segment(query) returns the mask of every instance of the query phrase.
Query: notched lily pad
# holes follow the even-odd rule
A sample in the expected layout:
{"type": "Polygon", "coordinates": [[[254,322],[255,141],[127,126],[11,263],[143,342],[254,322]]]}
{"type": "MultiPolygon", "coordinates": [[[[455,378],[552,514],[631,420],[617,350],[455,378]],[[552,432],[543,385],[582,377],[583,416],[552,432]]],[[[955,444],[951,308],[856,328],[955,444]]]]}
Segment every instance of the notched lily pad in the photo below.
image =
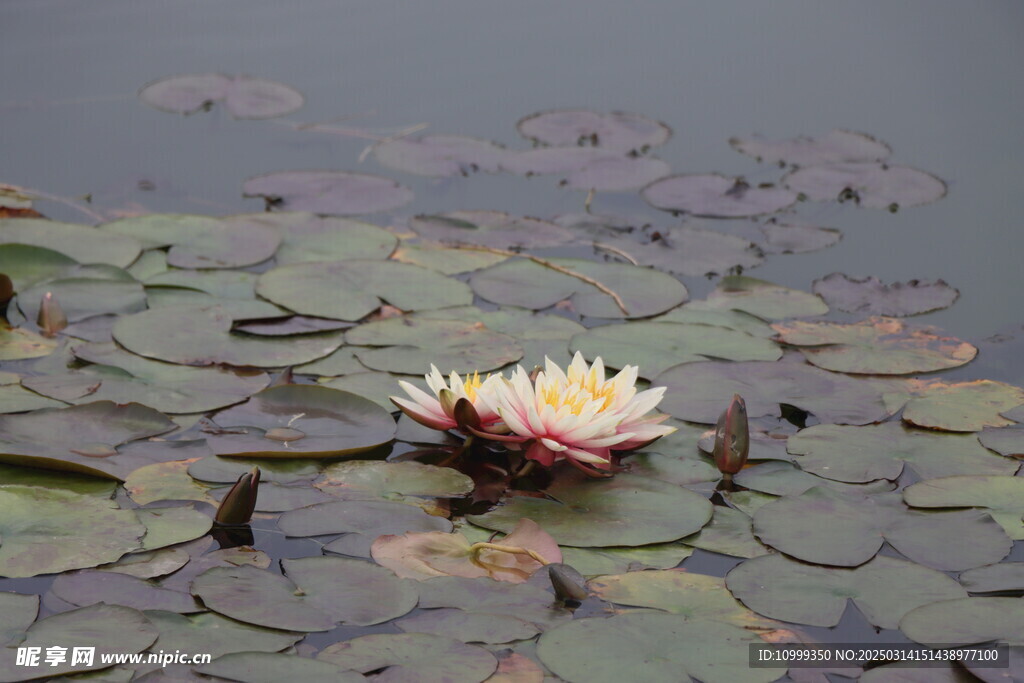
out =
{"type": "Polygon", "coordinates": [[[667,125],[637,114],[618,112],[603,114],[586,110],[552,110],[527,116],[517,123],[517,128],[524,137],[545,144],[555,146],[591,146],[623,152],[637,150],[642,151],[665,143],[671,135],[671,130],[667,125]]]}
{"type": "Polygon", "coordinates": [[[204,610],[190,594],[158,587],[139,578],[114,572],[98,571],[81,571],[62,574],[55,579],[50,589],[51,594],[64,601],[77,607],[103,603],[130,607],[140,610],[154,609],[180,613],[192,613],[204,610]]]}
{"type": "MultiPolygon", "coordinates": [[[[11,218],[0,218],[0,243],[12,243],[52,249],[82,264],[102,263],[124,268],[133,262],[141,253],[141,244],[131,236],[117,236],[87,225],[65,223],[43,219],[11,218]]],[[[56,265],[51,257],[45,257],[49,267],[56,265]]],[[[33,257],[38,260],[42,255],[37,252],[33,257]]]]}
{"type": "Polygon", "coordinates": [[[916,507],[974,507],[987,509],[1013,540],[1024,540],[1024,477],[1004,476],[965,475],[944,477],[916,483],[906,488],[903,494],[907,504],[916,507]]]}
{"type": "Polygon", "coordinates": [[[801,136],[786,140],[768,140],[758,137],[744,138],[730,138],[729,143],[736,150],[761,162],[787,164],[799,167],[842,162],[880,161],[888,157],[891,151],[888,145],[867,134],[839,129],[835,129],[822,136],[801,136]]]}
{"type": "Polygon", "coordinates": [[[374,259],[387,258],[394,250],[398,240],[393,234],[378,226],[357,220],[327,216],[318,216],[312,213],[284,211],[271,213],[246,214],[227,217],[227,222],[244,226],[263,226],[271,228],[280,233],[283,242],[274,257],[278,265],[293,263],[358,259],[374,259]]]}
{"type": "Polygon", "coordinates": [[[681,174],[658,180],[645,187],[641,193],[644,199],[656,208],[674,212],[683,212],[698,216],[721,218],[742,218],[774,213],[787,208],[796,202],[797,194],[781,187],[764,188],[753,187],[742,178],[731,178],[716,174],[681,174]]]}
{"type": "Polygon", "coordinates": [[[214,612],[186,615],[163,611],[151,610],[145,613],[146,618],[159,630],[159,637],[153,647],[167,651],[198,652],[208,653],[215,658],[228,653],[239,652],[276,652],[289,647],[302,638],[306,634],[262,628],[224,617],[214,612]]]}
{"type": "Polygon", "coordinates": [[[419,215],[409,220],[409,227],[422,237],[439,242],[456,243],[503,249],[551,247],[566,243],[573,238],[573,234],[567,229],[552,223],[535,218],[514,216],[503,212],[478,210],[480,211],[458,211],[435,215],[419,215]]]}
{"type": "Polygon", "coordinates": [[[354,460],[343,462],[333,463],[324,468],[322,475],[314,482],[315,486],[330,494],[346,500],[367,500],[394,494],[413,496],[456,497],[470,493],[475,485],[470,478],[454,469],[425,464],[414,461],[393,462],[366,460],[354,460]]]}
{"type": "Polygon", "coordinates": [[[434,177],[464,176],[476,171],[497,172],[500,164],[508,152],[504,147],[491,141],[456,135],[435,134],[416,138],[403,137],[385,142],[374,147],[374,155],[381,164],[393,169],[423,176],[434,177]]]}
{"type": "Polygon", "coordinates": [[[970,593],[985,593],[1009,591],[1024,591],[1024,562],[1002,562],[1004,563],[990,565],[969,570],[961,573],[959,577],[960,582],[970,593]]]}
{"type": "Polygon", "coordinates": [[[833,273],[814,281],[812,288],[814,293],[822,297],[830,306],[846,312],[873,315],[900,317],[916,315],[946,308],[952,305],[959,296],[959,291],[940,279],[933,282],[913,280],[885,285],[876,277],[853,278],[842,273],[833,273]]]}
{"type": "Polygon", "coordinates": [[[1024,389],[999,382],[988,380],[976,380],[967,382],[947,383],[939,381],[925,385],[915,390],[915,396],[908,401],[904,408],[903,419],[907,422],[918,426],[947,431],[962,432],[976,432],[988,427],[1001,427],[1016,423],[999,415],[1024,404],[1024,389]]]}
{"type": "Polygon", "coordinates": [[[973,644],[991,641],[1006,642],[1013,646],[1024,646],[1024,599],[1005,597],[964,597],[924,605],[906,614],[900,622],[899,629],[910,639],[923,644],[941,643],[952,646],[973,644]]]}
{"type": "Polygon", "coordinates": [[[853,201],[856,205],[871,208],[895,210],[930,203],[945,196],[947,190],[945,182],[930,174],[910,167],[871,162],[850,162],[810,166],[790,172],[782,180],[783,185],[813,201],[853,201]]]}
{"type": "Polygon", "coordinates": [[[224,655],[209,663],[196,668],[196,672],[217,678],[248,683],[278,683],[284,680],[329,681],[336,683],[363,683],[366,679],[357,672],[342,668],[328,662],[311,659],[297,655],[272,652],[237,652],[224,655]]]}
{"type": "Polygon", "coordinates": [[[607,237],[594,245],[599,249],[615,248],[615,253],[625,253],[641,265],[651,266],[670,272],[700,278],[711,273],[721,274],[736,268],[748,269],[760,265],[764,259],[761,250],[745,239],[709,230],[683,227],[658,230],[659,238],[647,244],[640,243],[623,237],[607,237]]]}
{"type": "Polygon", "coordinates": [[[726,310],[741,311],[760,318],[770,320],[815,316],[827,314],[829,309],[822,299],[812,294],[798,290],[785,287],[761,280],[744,276],[726,276],[706,300],[691,302],[687,307],[692,310],[726,310]]]}
{"type": "Polygon", "coordinates": [[[463,643],[446,636],[421,633],[401,634],[371,634],[336,643],[325,648],[316,656],[318,660],[332,663],[340,667],[365,673],[384,669],[373,678],[381,683],[444,683],[455,680],[466,683],[478,683],[488,678],[497,669],[497,660],[491,653],[480,647],[463,643]]]}
{"type": "Polygon", "coordinates": [[[307,211],[318,214],[357,215],[393,210],[410,202],[414,196],[411,190],[390,179],[378,176],[336,171],[286,171],[251,177],[243,185],[243,191],[246,197],[261,196],[272,206],[291,211],[307,211]]]}
{"type": "Polygon", "coordinates": [[[178,75],[164,78],[145,85],[139,92],[139,97],[142,102],[159,110],[186,115],[207,109],[221,100],[233,117],[240,119],[264,119],[278,117],[299,109],[304,104],[304,97],[297,90],[278,82],[246,76],[228,76],[215,73],[178,75]]]}

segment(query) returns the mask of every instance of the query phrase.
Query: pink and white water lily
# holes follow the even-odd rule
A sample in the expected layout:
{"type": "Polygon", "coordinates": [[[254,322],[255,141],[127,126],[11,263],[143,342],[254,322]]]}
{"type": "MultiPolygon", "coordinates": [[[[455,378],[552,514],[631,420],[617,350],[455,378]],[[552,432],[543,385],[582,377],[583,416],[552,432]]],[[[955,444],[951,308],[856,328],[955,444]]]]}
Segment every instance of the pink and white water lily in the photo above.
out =
{"type": "Polygon", "coordinates": [[[431,365],[431,372],[424,376],[428,387],[435,395],[430,395],[409,382],[399,381],[400,386],[413,400],[393,396],[389,399],[410,418],[428,427],[439,430],[459,429],[468,435],[467,424],[485,432],[495,428],[501,419],[485,398],[492,394],[501,378],[499,374],[495,376],[489,375],[482,380],[477,373],[463,379],[458,373],[452,372],[447,382],[436,366],[431,365]],[[466,403],[459,404],[460,398],[468,401],[468,409],[466,403]]]}

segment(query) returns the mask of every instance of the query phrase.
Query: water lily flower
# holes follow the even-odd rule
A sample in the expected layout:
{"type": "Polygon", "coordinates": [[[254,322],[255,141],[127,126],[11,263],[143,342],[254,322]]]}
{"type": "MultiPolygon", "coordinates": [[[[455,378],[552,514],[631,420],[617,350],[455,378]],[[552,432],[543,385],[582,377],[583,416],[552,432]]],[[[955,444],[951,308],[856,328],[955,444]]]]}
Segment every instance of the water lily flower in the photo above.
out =
{"type": "Polygon", "coordinates": [[[549,466],[562,459],[590,474],[592,469],[609,470],[611,466],[610,452],[636,449],[676,430],[672,427],[659,425],[668,415],[647,415],[660,402],[665,390],[664,386],[637,393],[635,385],[638,374],[636,366],[627,366],[611,379],[606,379],[603,361],[598,357],[590,367],[578,351],[565,373],[548,358],[543,372],[538,373],[533,383],[523,367],[518,367],[510,379],[502,378],[495,391],[484,398],[512,433],[506,437],[492,436],[499,440],[533,441],[526,451],[526,458],[549,466]]]}
{"type": "Polygon", "coordinates": [[[432,396],[408,382],[400,380],[399,385],[413,400],[393,396],[389,399],[409,417],[419,423],[431,428],[444,431],[456,428],[468,435],[471,427],[484,433],[505,431],[500,424],[500,418],[484,399],[491,394],[501,377],[488,375],[482,380],[476,372],[462,380],[458,373],[452,372],[447,382],[436,366],[431,365],[431,372],[425,376],[428,387],[434,392],[432,396]]]}
{"type": "Polygon", "coordinates": [[[729,407],[721,414],[716,427],[713,455],[717,468],[728,478],[737,473],[742,469],[748,458],[750,441],[749,436],[749,427],[745,403],[741,396],[735,393],[729,407]]]}

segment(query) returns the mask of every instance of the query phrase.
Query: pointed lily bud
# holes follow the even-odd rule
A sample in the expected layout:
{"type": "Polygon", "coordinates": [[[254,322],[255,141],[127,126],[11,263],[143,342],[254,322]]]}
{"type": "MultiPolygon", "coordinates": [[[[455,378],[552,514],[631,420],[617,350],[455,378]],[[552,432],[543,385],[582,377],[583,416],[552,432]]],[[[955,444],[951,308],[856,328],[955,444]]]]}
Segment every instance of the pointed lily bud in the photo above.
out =
{"type": "Polygon", "coordinates": [[[38,314],[37,323],[41,330],[42,335],[46,337],[53,337],[68,325],[68,320],[63,310],[54,296],[53,298],[52,292],[46,292],[42,299],[41,305],[38,314]]]}
{"type": "Polygon", "coordinates": [[[479,430],[482,428],[482,422],[472,402],[465,398],[459,398],[455,403],[453,411],[453,417],[456,421],[460,430],[464,433],[469,433],[470,429],[479,430]]]}
{"type": "Polygon", "coordinates": [[[721,414],[716,427],[715,442],[713,453],[716,466],[724,474],[728,476],[740,472],[747,460],[749,452],[749,427],[744,399],[735,393],[728,409],[721,414]]]}
{"type": "Polygon", "coordinates": [[[234,526],[247,524],[250,520],[256,503],[260,478],[260,471],[258,467],[254,467],[250,472],[242,474],[222,500],[215,517],[215,522],[220,525],[234,526]]]}
{"type": "Polygon", "coordinates": [[[548,565],[548,573],[555,591],[556,597],[564,602],[570,601],[583,602],[589,594],[585,586],[586,580],[576,569],[569,565],[561,563],[553,563],[548,565]]]}

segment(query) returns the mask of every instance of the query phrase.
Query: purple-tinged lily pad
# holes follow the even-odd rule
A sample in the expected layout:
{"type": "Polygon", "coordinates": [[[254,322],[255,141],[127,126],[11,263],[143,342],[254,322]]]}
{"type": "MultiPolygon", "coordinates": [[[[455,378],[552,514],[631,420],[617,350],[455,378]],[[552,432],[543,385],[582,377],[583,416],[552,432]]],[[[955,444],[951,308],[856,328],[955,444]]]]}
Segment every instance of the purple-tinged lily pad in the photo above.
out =
{"type": "Polygon", "coordinates": [[[728,276],[723,278],[715,290],[710,293],[706,300],[692,302],[687,306],[692,310],[728,310],[741,311],[766,320],[775,320],[823,315],[827,313],[829,309],[822,299],[815,295],[746,276],[728,276]]]}
{"type": "Polygon", "coordinates": [[[92,571],[80,571],[58,575],[51,586],[50,592],[60,599],[77,607],[101,603],[130,607],[141,610],[155,609],[179,613],[193,613],[205,610],[187,593],[161,588],[139,578],[114,572],[92,571]]]}
{"type": "MultiPolygon", "coordinates": [[[[911,485],[904,490],[903,497],[908,505],[923,508],[942,507],[946,508],[973,507],[987,510],[998,523],[1002,525],[1008,535],[1015,540],[1024,540],[1024,477],[981,475],[960,475],[928,480],[911,485]]],[[[1014,470],[1017,463],[1012,463],[1014,470]]]]}
{"type": "Polygon", "coordinates": [[[735,557],[750,558],[767,554],[770,550],[757,540],[753,533],[751,517],[739,510],[723,506],[715,506],[712,521],[696,534],[682,539],[678,543],[712,552],[735,557]]]}
{"type": "Polygon", "coordinates": [[[517,152],[510,152],[501,162],[502,170],[509,172],[528,176],[546,174],[564,174],[580,170],[592,163],[607,159],[623,158],[621,154],[614,151],[600,148],[572,146],[573,147],[546,147],[517,152]]]}
{"type": "Polygon", "coordinates": [[[930,203],[942,198],[947,192],[946,183],[933,175],[913,168],[872,162],[851,162],[810,166],[793,171],[784,177],[782,182],[788,189],[801,194],[814,201],[851,201],[862,207],[893,210],[930,203]]]}
{"type": "Polygon", "coordinates": [[[772,253],[793,254],[814,252],[837,244],[842,238],[842,234],[838,229],[789,222],[783,223],[770,219],[760,228],[765,237],[765,250],[772,253]]]}
{"type": "Polygon", "coordinates": [[[765,163],[781,163],[796,166],[807,166],[845,162],[880,161],[888,157],[891,152],[890,146],[866,134],[839,129],[835,129],[824,135],[815,137],[801,136],[787,140],[766,140],[756,136],[744,139],[734,137],[729,140],[730,145],[739,152],[765,163]]]}
{"type": "Polygon", "coordinates": [[[372,678],[379,683],[446,683],[453,680],[462,683],[481,683],[497,669],[497,661],[494,655],[479,646],[468,645],[448,636],[422,633],[391,634],[382,633],[361,636],[327,646],[317,656],[318,660],[332,663],[340,667],[366,673],[383,669],[372,678]]]}
{"type": "Polygon", "coordinates": [[[338,171],[286,171],[257,176],[247,179],[242,186],[246,197],[262,196],[270,205],[290,211],[306,211],[318,214],[357,215],[393,210],[410,202],[414,195],[411,190],[388,178],[378,176],[338,171]]]}
{"type": "Polygon", "coordinates": [[[671,173],[671,167],[665,162],[657,158],[624,156],[598,159],[577,170],[571,172],[566,179],[566,184],[572,188],[597,191],[625,191],[643,187],[671,173]]]}
{"type": "Polygon", "coordinates": [[[456,135],[435,134],[416,138],[403,137],[385,142],[374,147],[374,154],[380,163],[392,169],[429,177],[447,177],[481,171],[495,173],[509,152],[502,146],[491,141],[456,135]]]}
{"type": "Polygon", "coordinates": [[[772,554],[745,561],[726,575],[726,585],[738,599],[756,612],[775,619],[814,626],[831,627],[837,625],[847,606],[848,600],[852,600],[870,623],[883,628],[895,628],[903,616],[917,607],[939,601],[965,597],[963,588],[954,580],[938,571],[895,558],[880,556],[855,569],[823,567],[801,563],[779,554],[772,554]]]}
{"type": "Polygon", "coordinates": [[[873,315],[900,317],[916,315],[946,308],[954,303],[959,296],[959,291],[941,280],[930,282],[913,280],[885,285],[875,277],[853,278],[841,273],[833,273],[813,282],[813,292],[822,297],[830,306],[846,312],[873,315]]]}
{"type": "Polygon", "coordinates": [[[503,249],[551,247],[566,243],[574,237],[571,231],[552,223],[535,218],[514,216],[503,212],[478,210],[480,211],[458,211],[435,215],[419,215],[409,220],[409,227],[422,237],[440,242],[458,243],[503,249]]]}
{"type": "Polygon", "coordinates": [[[145,85],[139,92],[139,97],[142,102],[159,110],[188,115],[210,107],[216,102],[222,101],[233,117],[240,119],[264,119],[278,117],[292,112],[300,108],[304,102],[302,94],[289,86],[278,82],[246,76],[232,77],[215,73],[178,75],[161,79],[145,85]]]}
{"type": "Polygon", "coordinates": [[[171,651],[208,653],[215,658],[228,653],[241,652],[276,652],[291,646],[304,637],[305,633],[288,632],[263,628],[224,617],[214,612],[186,615],[163,611],[151,610],[145,613],[146,617],[159,631],[159,636],[153,648],[171,651]]]}
{"type": "Polygon", "coordinates": [[[976,347],[962,340],[938,335],[930,328],[909,326],[902,321],[894,318],[876,317],[852,324],[798,321],[777,323],[773,326],[779,333],[779,340],[798,347],[810,363],[827,370],[860,374],[898,375],[927,372],[958,367],[974,359],[978,351],[976,347]]]}
{"type": "Polygon", "coordinates": [[[684,227],[678,227],[659,231],[660,238],[647,244],[621,237],[604,238],[594,245],[598,248],[614,247],[616,251],[627,254],[640,265],[652,266],[665,271],[700,278],[711,273],[722,274],[736,268],[750,269],[762,264],[763,256],[760,249],[745,239],[709,230],[684,227]]]}
{"type": "Polygon", "coordinates": [[[719,218],[740,218],[775,213],[793,205],[797,199],[797,194],[781,187],[764,188],[753,187],[741,178],[731,178],[716,174],[681,174],[658,180],[644,188],[641,194],[655,208],[675,212],[684,212],[692,215],[719,218]]]}
{"type": "Polygon", "coordinates": [[[527,116],[517,123],[517,128],[524,137],[550,146],[592,146],[621,152],[640,151],[663,144],[668,140],[672,132],[667,125],[638,114],[618,112],[603,114],[587,110],[552,110],[527,116]]]}
{"type": "Polygon", "coordinates": [[[224,679],[246,683],[278,683],[285,680],[328,681],[335,683],[365,683],[365,678],[360,673],[339,667],[331,663],[295,655],[275,652],[250,652],[246,651],[226,654],[209,663],[195,668],[196,672],[219,679],[224,679]]]}
{"type": "Polygon", "coordinates": [[[987,593],[1009,591],[1024,591],[1024,562],[1002,562],[1002,563],[990,565],[969,570],[961,573],[959,577],[960,582],[970,593],[987,593]]]}

